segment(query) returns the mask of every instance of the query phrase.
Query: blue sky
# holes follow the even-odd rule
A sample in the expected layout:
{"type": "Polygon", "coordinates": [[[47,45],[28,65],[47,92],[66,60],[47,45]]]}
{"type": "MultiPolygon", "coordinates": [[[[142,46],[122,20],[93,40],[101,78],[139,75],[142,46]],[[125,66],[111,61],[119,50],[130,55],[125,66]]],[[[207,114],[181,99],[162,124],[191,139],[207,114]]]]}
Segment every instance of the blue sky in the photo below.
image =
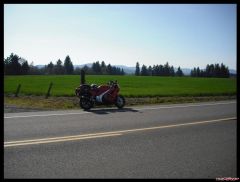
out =
{"type": "Polygon", "coordinates": [[[94,61],[104,61],[113,65],[118,65],[135,66],[137,62],[150,66],[158,64],[164,64],[167,62],[175,67],[188,68],[198,67],[203,68],[208,64],[223,63],[231,69],[236,69],[236,34],[237,30],[236,25],[236,4],[179,4],[177,5],[167,4],[71,4],[4,4],[4,59],[12,53],[12,52],[28,60],[29,64],[33,61],[34,65],[47,64],[51,61],[55,64],[58,59],[64,60],[67,55],[69,55],[74,65],[79,64],[91,63],[94,61]]]}

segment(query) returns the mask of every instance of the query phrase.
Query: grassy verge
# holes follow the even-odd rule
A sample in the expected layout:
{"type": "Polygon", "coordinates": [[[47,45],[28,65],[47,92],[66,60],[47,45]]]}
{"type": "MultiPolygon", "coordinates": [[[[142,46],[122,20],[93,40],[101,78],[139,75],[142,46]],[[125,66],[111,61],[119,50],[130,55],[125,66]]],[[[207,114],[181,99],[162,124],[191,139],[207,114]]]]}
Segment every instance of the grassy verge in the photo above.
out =
{"type": "MultiPolygon", "coordinates": [[[[44,96],[25,96],[17,97],[9,96],[5,96],[4,99],[4,105],[10,105],[22,108],[43,109],[55,110],[62,109],[79,109],[79,99],[76,97],[50,97],[46,100],[44,96]]],[[[156,104],[165,104],[188,103],[203,102],[210,101],[214,101],[229,100],[236,99],[236,98],[235,94],[231,96],[210,96],[194,97],[190,96],[184,97],[146,97],[136,98],[130,97],[132,98],[126,98],[126,107],[128,106],[156,104]]],[[[102,106],[98,106],[96,107],[100,107],[102,106]]]]}

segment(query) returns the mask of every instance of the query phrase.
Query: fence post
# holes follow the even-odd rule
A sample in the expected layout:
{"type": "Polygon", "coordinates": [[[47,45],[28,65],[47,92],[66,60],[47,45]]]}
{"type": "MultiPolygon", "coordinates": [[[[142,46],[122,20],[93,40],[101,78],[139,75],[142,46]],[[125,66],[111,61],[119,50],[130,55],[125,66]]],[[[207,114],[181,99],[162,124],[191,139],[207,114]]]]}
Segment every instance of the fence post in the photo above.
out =
{"type": "Polygon", "coordinates": [[[81,70],[81,79],[80,84],[85,84],[85,71],[83,70],[81,70]]]}
{"type": "Polygon", "coordinates": [[[50,95],[50,93],[53,83],[51,82],[48,89],[47,93],[45,98],[47,99],[50,95]]]}
{"type": "Polygon", "coordinates": [[[18,97],[19,91],[20,93],[21,84],[19,84],[16,91],[15,96],[16,97],[18,97]]]}

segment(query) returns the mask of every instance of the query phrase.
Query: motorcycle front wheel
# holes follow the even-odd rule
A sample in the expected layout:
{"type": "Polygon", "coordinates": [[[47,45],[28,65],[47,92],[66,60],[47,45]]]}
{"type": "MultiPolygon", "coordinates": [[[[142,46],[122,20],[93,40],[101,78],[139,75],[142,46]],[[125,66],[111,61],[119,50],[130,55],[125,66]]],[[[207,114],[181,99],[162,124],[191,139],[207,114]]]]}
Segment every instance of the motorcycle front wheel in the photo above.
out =
{"type": "Polygon", "coordinates": [[[115,105],[120,109],[124,107],[125,103],[125,99],[122,95],[118,95],[116,99],[116,101],[115,105]]]}
{"type": "Polygon", "coordinates": [[[87,110],[91,109],[93,106],[93,104],[89,97],[81,97],[79,102],[80,106],[82,109],[87,110]]]}

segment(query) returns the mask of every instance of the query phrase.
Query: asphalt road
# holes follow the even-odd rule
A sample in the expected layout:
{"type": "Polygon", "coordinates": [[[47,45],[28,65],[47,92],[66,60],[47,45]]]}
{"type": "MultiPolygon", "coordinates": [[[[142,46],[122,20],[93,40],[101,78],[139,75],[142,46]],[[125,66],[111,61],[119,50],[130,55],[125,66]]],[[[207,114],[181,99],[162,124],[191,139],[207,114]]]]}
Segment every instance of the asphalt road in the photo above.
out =
{"type": "Polygon", "coordinates": [[[15,113],[4,113],[4,178],[208,178],[215,179],[221,177],[237,177],[237,145],[236,101],[224,101],[224,102],[147,106],[127,108],[120,110],[114,108],[104,109],[94,109],[90,112],[85,112],[81,110],[15,113]]]}

